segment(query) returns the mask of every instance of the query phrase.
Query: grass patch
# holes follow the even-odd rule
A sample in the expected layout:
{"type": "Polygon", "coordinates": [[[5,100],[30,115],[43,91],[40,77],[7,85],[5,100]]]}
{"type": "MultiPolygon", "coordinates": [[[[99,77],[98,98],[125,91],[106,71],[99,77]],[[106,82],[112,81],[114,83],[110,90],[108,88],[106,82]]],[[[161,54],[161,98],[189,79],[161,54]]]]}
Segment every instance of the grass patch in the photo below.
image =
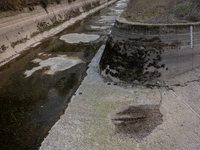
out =
{"type": "Polygon", "coordinates": [[[136,22],[147,23],[155,23],[153,24],[160,23],[180,23],[193,22],[200,21],[200,1],[198,0],[131,0],[126,8],[121,15],[121,17],[123,17],[130,21],[136,22]]]}

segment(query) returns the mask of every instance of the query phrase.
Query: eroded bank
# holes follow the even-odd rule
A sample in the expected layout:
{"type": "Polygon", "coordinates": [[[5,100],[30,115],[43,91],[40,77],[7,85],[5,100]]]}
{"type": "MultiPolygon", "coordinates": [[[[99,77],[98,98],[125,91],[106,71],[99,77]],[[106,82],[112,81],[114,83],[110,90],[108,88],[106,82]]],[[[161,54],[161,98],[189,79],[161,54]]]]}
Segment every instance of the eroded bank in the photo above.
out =
{"type": "Polygon", "coordinates": [[[108,39],[105,50],[100,63],[101,73],[104,77],[108,78],[115,82],[126,81],[137,84],[140,83],[147,83],[155,80],[154,84],[159,80],[168,79],[166,78],[174,77],[199,66],[200,62],[199,56],[200,42],[199,44],[200,36],[200,23],[180,24],[145,24],[129,22],[119,16],[118,17],[112,30],[112,33],[108,39]]]}

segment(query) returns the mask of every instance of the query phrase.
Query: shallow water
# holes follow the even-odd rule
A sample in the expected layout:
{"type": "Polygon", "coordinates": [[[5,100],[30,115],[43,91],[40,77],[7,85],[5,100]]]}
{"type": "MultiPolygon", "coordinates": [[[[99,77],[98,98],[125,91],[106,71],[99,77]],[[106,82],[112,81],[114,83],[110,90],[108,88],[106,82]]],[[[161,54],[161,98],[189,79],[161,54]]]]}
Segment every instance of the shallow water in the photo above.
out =
{"type": "Polygon", "coordinates": [[[90,34],[84,34],[72,33],[70,34],[66,34],[61,36],[60,39],[61,40],[65,41],[67,43],[73,44],[77,44],[82,42],[83,43],[89,43],[95,41],[100,38],[100,35],[90,34]]]}
{"type": "MultiPolygon", "coordinates": [[[[0,99],[1,103],[0,108],[0,118],[1,122],[0,127],[0,149],[8,150],[15,149],[26,150],[24,149],[33,150],[38,149],[42,141],[52,126],[59,118],[63,113],[70,101],[71,96],[73,95],[85,76],[88,65],[98,50],[105,42],[107,36],[110,32],[111,24],[115,23],[113,18],[109,25],[106,22],[96,23],[95,22],[103,17],[100,16],[109,16],[112,14],[114,18],[119,14],[115,11],[111,11],[108,7],[94,14],[66,29],[56,35],[45,40],[29,50],[25,52],[20,56],[0,68],[0,99]],[[63,35],[69,34],[69,33],[93,35],[97,35],[99,37],[86,42],[68,43],[59,39],[63,35]],[[100,26],[100,28],[91,28],[96,26],[100,26]]],[[[114,8],[114,5],[109,6],[114,8]]]]}

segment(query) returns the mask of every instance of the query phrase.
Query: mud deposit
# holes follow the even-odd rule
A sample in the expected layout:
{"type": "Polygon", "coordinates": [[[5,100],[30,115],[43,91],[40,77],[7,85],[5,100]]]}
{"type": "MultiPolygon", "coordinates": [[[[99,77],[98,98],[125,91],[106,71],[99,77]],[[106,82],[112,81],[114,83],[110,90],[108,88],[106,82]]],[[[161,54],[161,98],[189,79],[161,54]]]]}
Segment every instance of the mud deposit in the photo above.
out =
{"type": "Polygon", "coordinates": [[[111,116],[112,123],[115,125],[115,132],[118,133],[122,133],[126,135],[131,138],[136,138],[140,139],[145,137],[153,131],[156,127],[157,126],[161,124],[163,120],[162,121],[162,116],[163,116],[160,111],[158,105],[148,105],[132,106],[128,105],[130,106],[127,106],[118,111],[115,115],[111,116]]]}
{"type": "Polygon", "coordinates": [[[165,63],[162,62],[162,54],[168,51],[168,52],[180,48],[181,42],[177,41],[172,41],[171,43],[167,43],[163,42],[160,38],[156,36],[150,39],[144,38],[119,38],[115,36],[111,36],[107,41],[106,47],[101,60],[100,63],[101,74],[105,77],[111,78],[111,80],[116,81],[121,81],[132,82],[137,80],[142,83],[148,81],[153,80],[162,76],[162,70],[169,70],[165,63]]]}

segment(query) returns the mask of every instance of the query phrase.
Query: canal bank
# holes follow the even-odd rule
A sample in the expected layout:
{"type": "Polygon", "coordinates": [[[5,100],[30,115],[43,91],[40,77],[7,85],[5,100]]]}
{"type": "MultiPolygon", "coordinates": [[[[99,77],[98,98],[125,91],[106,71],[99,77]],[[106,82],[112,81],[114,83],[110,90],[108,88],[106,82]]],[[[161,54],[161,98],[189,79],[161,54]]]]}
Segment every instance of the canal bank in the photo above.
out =
{"type": "Polygon", "coordinates": [[[188,23],[166,24],[153,24],[132,22],[128,21],[124,18],[119,15],[117,19],[110,35],[107,42],[105,50],[100,63],[101,73],[103,76],[112,80],[115,82],[123,81],[137,84],[138,82],[148,84],[149,81],[158,80],[164,80],[181,74],[191,70],[199,66],[200,62],[200,57],[199,53],[200,45],[199,41],[200,39],[200,23],[188,23]]]}
{"type": "MultiPolygon", "coordinates": [[[[147,30],[140,29],[141,25],[135,34],[131,32],[133,28],[127,28],[126,23],[122,25],[117,20],[108,39],[107,43],[100,48],[90,64],[86,76],[73,97],[71,98],[71,102],[65,112],[50,130],[48,135],[42,143],[40,150],[77,149],[86,150],[90,149],[107,150],[128,150],[132,149],[136,150],[145,149],[143,150],[172,149],[199,149],[200,143],[200,130],[199,93],[200,81],[198,64],[194,58],[198,53],[199,47],[198,43],[199,35],[197,29],[194,33],[195,37],[192,50],[191,47],[190,25],[185,29],[180,30],[184,32],[176,33],[180,29],[170,30],[166,34],[157,32],[149,34],[143,32],[147,30]],[[143,75],[143,69],[149,72],[162,69],[163,78],[159,78],[153,73],[152,75],[153,83],[147,83],[148,86],[141,85],[138,81],[147,81],[140,75],[143,75]],[[143,53],[136,53],[132,50],[145,51],[145,47],[150,52],[147,60],[143,53]],[[135,68],[133,59],[139,61],[135,68]],[[123,73],[122,78],[118,78],[120,73],[123,73]],[[143,68],[138,71],[134,70],[140,67],[143,68]],[[124,71],[135,71],[130,73],[124,71]],[[192,70],[195,64],[196,69],[192,70]],[[148,68],[144,68],[144,63],[148,68]],[[146,64],[146,60],[150,61],[146,64]]],[[[169,30],[164,27],[164,31],[169,30]]],[[[151,79],[149,76],[145,79],[151,79]]]]}
{"type": "Polygon", "coordinates": [[[146,150],[165,149],[169,150],[172,149],[198,149],[200,145],[200,129],[199,125],[200,121],[200,115],[198,107],[200,105],[198,97],[200,91],[199,76],[200,70],[199,68],[166,81],[165,87],[155,86],[148,88],[145,86],[139,86],[122,84],[116,84],[112,82],[105,81],[99,74],[99,64],[105,45],[104,44],[99,50],[91,62],[86,76],[73,97],[65,112],[50,130],[48,135],[42,143],[40,150],[77,149],[86,150],[90,149],[105,150],[128,150],[132,149],[135,150],[142,149],[146,150]],[[182,82],[181,86],[177,86],[181,80],[182,82]]]}
{"type": "Polygon", "coordinates": [[[23,11],[18,11],[14,12],[10,11],[6,12],[2,12],[0,15],[1,19],[0,24],[0,64],[3,65],[13,59],[17,57],[24,51],[39,44],[42,40],[46,38],[54,35],[58,33],[74,23],[79,20],[81,20],[91,14],[111,4],[117,0],[108,1],[106,0],[85,0],[87,1],[77,0],[69,3],[69,2],[64,0],[59,4],[51,4],[45,9],[40,6],[35,6],[33,10],[29,10],[28,8],[24,8],[23,11]]]}
{"type": "MultiPolygon", "coordinates": [[[[105,43],[107,36],[110,32],[116,18],[123,9],[122,9],[126,3],[124,1],[122,8],[116,8],[114,4],[110,5],[77,22],[54,36],[44,39],[40,44],[25,51],[17,58],[0,67],[0,99],[1,103],[0,108],[0,120],[2,120],[0,127],[0,149],[32,149],[34,150],[39,148],[41,143],[53,125],[60,117],[68,106],[72,97],[86,75],[86,70],[88,69],[88,65],[100,47],[105,43]]],[[[118,5],[121,4],[117,2],[118,5]]]]}

